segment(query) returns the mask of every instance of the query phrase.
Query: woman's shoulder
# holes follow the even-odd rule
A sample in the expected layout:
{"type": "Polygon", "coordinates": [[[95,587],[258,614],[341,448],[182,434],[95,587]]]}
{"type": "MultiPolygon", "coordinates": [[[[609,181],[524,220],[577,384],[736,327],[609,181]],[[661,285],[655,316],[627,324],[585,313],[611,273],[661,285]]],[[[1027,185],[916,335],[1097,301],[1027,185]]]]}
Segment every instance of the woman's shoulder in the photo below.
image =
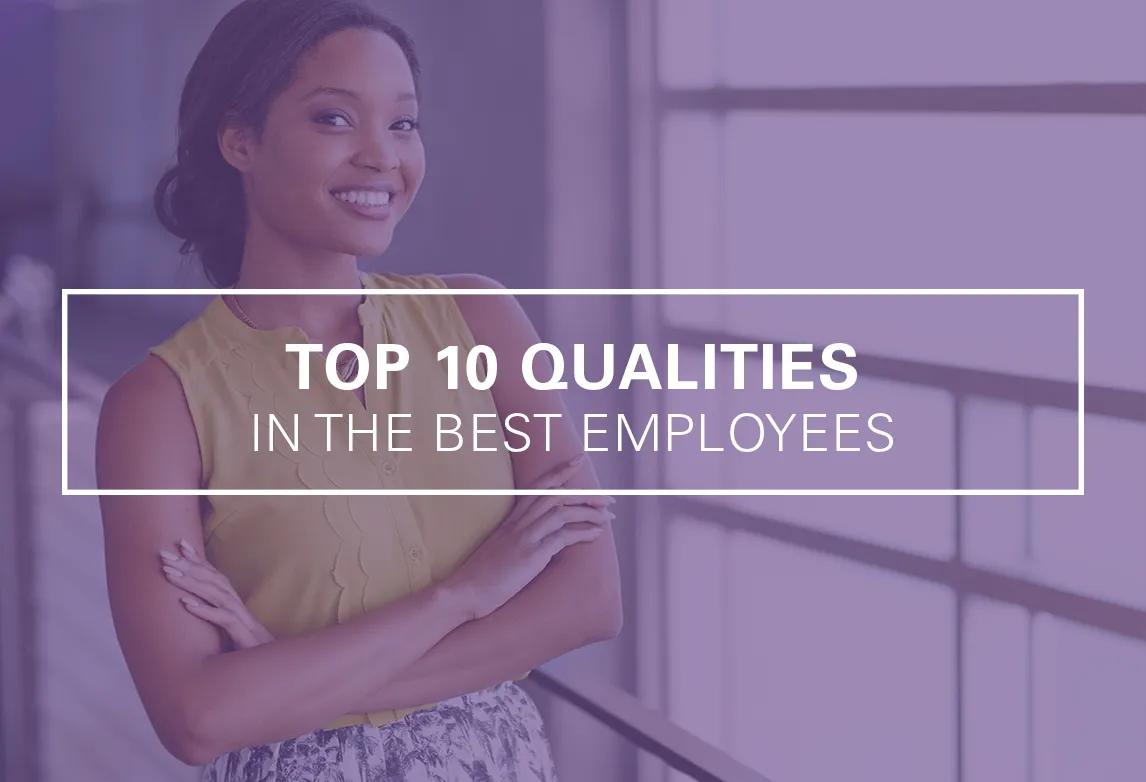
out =
{"type": "Polygon", "coordinates": [[[101,406],[100,426],[106,463],[128,463],[133,471],[144,470],[140,462],[154,461],[156,470],[170,470],[164,479],[199,487],[208,465],[203,462],[200,451],[204,411],[210,410],[217,400],[210,378],[219,374],[207,370],[228,351],[230,344],[222,299],[217,295],[197,314],[186,321],[166,337],[149,347],[145,355],[110,386],[101,406]]]}
{"type": "MultiPolygon", "coordinates": [[[[535,327],[515,296],[507,292],[503,294],[483,295],[460,295],[451,297],[477,343],[489,345],[497,351],[519,352],[539,339],[535,327]]],[[[455,290],[505,290],[505,286],[493,278],[478,273],[459,273],[441,276],[442,286],[455,290]]]]}
{"type": "Polygon", "coordinates": [[[125,372],[109,387],[103,399],[102,412],[105,416],[139,419],[187,415],[187,406],[179,376],[170,365],[154,354],[148,354],[125,372]]]}
{"type": "Polygon", "coordinates": [[[156,487],[156,479],[166,488],[198,488],[200,474],[197,440],[193,421],[180,379],[170,366],[154,354],[149,354],[118,378],[107,391],[101,405],[97,437],[97,448],[101,488],[125,488],[156,487]]]}
{"type": "Polygon", "coordinates": [[[141,416],[156,420],[172,421],[180,431],[185,431],[184,423],[192,420],[191,396],[202,383],[203,368],[210,364],[222,345],[217,330],[212,328],[209,321],[218,314],[211,311],[220,299],[216,298],[203,311],[186,321],[162,340],[151,345],[143,356],[111,385],[105,398],[104,409],[112,416],[131,415],[131,410],[138,410],[141,416]]]}
{"type": "Polygon", "coordinates": [[[196,368],[202,366],[204,355],[210,352],[211,339],[208,322],[212,305],[208,305],[203,311],[186,321],[160,341],[151,345],[143,356],[111,385],[105,397],[104,408],[112,413],[129,414],[133,409],[151,415],[183,417],[187,412],[186,387],[195,381],[196,368]]]}

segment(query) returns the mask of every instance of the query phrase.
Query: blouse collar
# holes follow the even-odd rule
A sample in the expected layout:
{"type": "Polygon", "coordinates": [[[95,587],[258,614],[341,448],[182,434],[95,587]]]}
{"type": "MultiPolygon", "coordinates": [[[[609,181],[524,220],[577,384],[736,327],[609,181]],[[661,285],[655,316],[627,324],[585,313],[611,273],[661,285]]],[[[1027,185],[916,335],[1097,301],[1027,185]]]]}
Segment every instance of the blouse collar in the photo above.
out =
{"type": "MultiPolygon", "coordinates": [[[[239,341],[258,344],[275,345],[308,342],[310,337],[300,327],[291,325],[267,329],[254,328],[246,324],[230,308],[224,300],[224,293],[211,300],[206,309],[205,315],[211,323],[218,325],[229,336],[239,341]]],[[[363,302],[358,305],[357,312],[360,321],[365,331],[378,322],[382,314],[382,300],[384,296],[376,294],[365,294],[363,302]]],[[[363,289],[375,289],[386,286],[379,284],[377,276],[360,270],[359,276],[363,289]]]]}

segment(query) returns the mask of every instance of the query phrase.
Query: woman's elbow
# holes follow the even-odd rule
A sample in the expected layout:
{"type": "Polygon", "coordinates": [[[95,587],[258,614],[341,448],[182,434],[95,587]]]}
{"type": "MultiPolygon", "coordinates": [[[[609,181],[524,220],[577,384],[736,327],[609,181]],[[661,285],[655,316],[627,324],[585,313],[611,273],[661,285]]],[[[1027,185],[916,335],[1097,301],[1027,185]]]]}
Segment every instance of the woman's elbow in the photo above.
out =
{"type": "Polygon", "coordinates": [[[198,745],[187,743],[189,744],[165,745],[170,753],[179,761],[189,766],[203,766],[209,763],[215,756],[215,754],[198,745]]]}
{"type": "Polygon", "coordinates": [[[610,591],[593,600],[586,620],[588,638],[587,643],[591,643],[609,640],[618,636],[623,628],[623,609],[620,595],[614,591],[610,591]]]}
{"type": "Polygon", "coordinates": [[[157,733],[161,743],[176,759],[190,766],[199,766],[206,765],[220,753],[216,749],[214,740],[208,733],[208,719],[187,704],[178,708],[179,715],[172,718],[162,727],[157,727],[157,733]]]}
{"type": "Polygon", "coordinates": [[[215,757],[215,753],[209,749],[207,743],[199,739],[193,732],[184,730],[173,730],[159,733],[160,742],[170,754],[183,763],[190,766],[201,766],[207,764],[215,757]]]}

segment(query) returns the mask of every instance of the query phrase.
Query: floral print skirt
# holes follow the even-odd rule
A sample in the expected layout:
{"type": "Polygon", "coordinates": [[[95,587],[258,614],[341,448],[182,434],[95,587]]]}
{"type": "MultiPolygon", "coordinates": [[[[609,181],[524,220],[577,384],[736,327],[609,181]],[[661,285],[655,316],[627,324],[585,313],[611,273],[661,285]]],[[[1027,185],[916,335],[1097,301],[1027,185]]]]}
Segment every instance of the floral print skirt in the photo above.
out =
{"type": "Polygon", "coordinates": [[[541,719],[533,700],[515,682],[508,681],[480,691],[452,698],[377,727],[370,723],[320,730],[293,739],[246,748],[221,755],[204,767],[200,779],[205,782],[554,782],[557,778],[541,719]]]}

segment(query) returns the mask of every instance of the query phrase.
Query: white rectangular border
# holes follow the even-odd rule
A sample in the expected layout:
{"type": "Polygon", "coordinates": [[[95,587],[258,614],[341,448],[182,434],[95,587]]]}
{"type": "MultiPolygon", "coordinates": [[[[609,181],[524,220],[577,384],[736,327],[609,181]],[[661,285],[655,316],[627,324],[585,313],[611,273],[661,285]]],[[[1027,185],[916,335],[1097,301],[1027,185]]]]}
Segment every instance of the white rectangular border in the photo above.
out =
{"type": "Polygon", "coordinates": [[[338,496],[387,495],[412,496],[578,496],[607,494],[613,496],[953,496],[1085,496],[1085,439],[1084,310],[1085,289],[896,289],[892,288],[856,289],[759,288],[745,289],[511,289],[499,288],[477,289],[227,289],[227,295],[445,295],[496,295],[669,296],[673,295],[756,296],[1075,296],[1078,308],[1078,487],[1074,489],[755,489],[724,490],[706,489],[522,490],[393,489],[213,490],[114,490],[68,489],[68,296],[149,296],[153,295],[220,296],[221,289],[61,289],[61,487],[63,496],[282,496],[303,495],[338,496]]]}

